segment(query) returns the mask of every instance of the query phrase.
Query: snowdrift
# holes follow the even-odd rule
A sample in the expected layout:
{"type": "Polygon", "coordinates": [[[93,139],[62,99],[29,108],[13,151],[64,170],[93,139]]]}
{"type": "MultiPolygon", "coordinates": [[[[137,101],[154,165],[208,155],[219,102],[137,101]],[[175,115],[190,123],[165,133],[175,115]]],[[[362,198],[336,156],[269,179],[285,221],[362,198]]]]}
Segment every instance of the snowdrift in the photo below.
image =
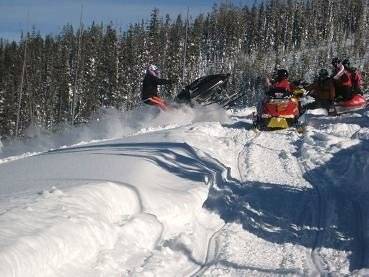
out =
{"type": "Polygon", "coordinates": [[[256,132],[252,127],[253,108],[225,113],[217,108],[199,111],[190,109],[173,114],[152,114],[150,119],[136,122],[118,114],[106,121],[101,119],[89,129],[74,129],[71,136],[47,137],[46,142],[40,136],[26,144],[5,145],[0,166],[0,276],[229,276],[322,275],[329,274],[362,276],[369,273],[368,243],[369,235],[369,194],[367,181],[369,177],[369,111],[335,117],[330,117],[317,111],[306,114],[308,124],[304,134],[298,134],[292,129],[269,132],[256,132]],[[111,127],[103,126],[108,122],[113,123],[111,127]]]}

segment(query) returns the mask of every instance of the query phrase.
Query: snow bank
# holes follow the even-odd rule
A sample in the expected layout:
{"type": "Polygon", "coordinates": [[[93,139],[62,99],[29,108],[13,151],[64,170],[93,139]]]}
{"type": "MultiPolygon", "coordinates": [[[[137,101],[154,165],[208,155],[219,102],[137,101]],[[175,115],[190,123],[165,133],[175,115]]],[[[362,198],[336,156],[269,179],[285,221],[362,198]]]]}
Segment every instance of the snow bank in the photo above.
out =
{"type": "Polygon", "coordinates": [[[308,114],[308,125],[303,136],[290,129],[272,132],[255,132],[251,127],[250,117],[252,109],[226,113],[217,107],[195,108],[184,107],[164,113],[138,110],[123,114],[115,111],[110,111],[84,127],[70,129],[55,136],[32,130],[32,142],[17,149],[6,146],[6,155],[21,148],[35,150],[59,145],[60,149],[22,159],[29,154],[5,158],[0,166],[0,276],[231,276],[322,275],[331,274],[360,276],[367,274],[367,243],[369,239],[369,191],[367,183],[369,176],[369,125],[364,114],[336,117],[328,117],[318,112],[308,114]],[[80,145],[72,147],[60,147],[69,143],[80,145]],[[100,140],[94,143],[86,144],[91,139],[100,140]]]}
{"type": "Polygon", "coordinates": [[[208,158],[187,144],[173,141],[169,133],[177,130],[163,130],[163,131],[94,144],[57,150],[7,163],[1,164],[0,169],[0,250],[0,276],[138,276],[147,275],[161,276],[188,275],[199,267],[206,259],[208,243],[212,235],[223,222],[219,217],[206,211],[202,207],[208,193],[207,175],[213,174],[213,168],[217,163],[206,162],[208,158]]]}
{"type": "MultiPolygon", "coordinates": [[[[131,226],[141,219],[131,219],[132,215],[138,213],[141,209],[139,201],[134,191],[127,186],[110,183],[104,184],[90,184],[63,191],[54,188],[40,193],[39,197],[5,213],[0,218],[0,250],[0,276],[37,276],[54,275],[61,269],[66,270],[70,268],[80,268],[87,263],[92,263],[101,250],[112,248],[123,231],[118,228],[120,223],[131,220],[131,226]]],[[[138,240],[134,233],[126,233],[124,238],[128,244],[150,248],[160,235],[161,229],[155,222],[145,221],[146,228],[151,228],[151,232],[147,233],[138,240]]],[[[136,229],[131,227],[131,231],[136,229]]]]}

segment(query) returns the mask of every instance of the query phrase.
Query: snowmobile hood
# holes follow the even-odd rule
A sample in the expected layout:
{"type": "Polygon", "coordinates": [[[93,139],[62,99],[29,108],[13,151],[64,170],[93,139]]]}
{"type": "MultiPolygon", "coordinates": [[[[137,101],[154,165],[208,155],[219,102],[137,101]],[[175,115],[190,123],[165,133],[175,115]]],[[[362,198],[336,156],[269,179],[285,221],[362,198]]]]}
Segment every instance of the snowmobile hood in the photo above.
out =
{"type": "Polygon", "coordinates": [[[202,102],[201,99],[205,99],[213,94],[213,92],[220,88],[224,87],[227,83],[230,76],[230,74],[216,74],[212,75],[208,75],[197,79],[190,84],[185,87],[177,96],[178,101],[187,102],[191,100],[196,99],[201,100],[197,102],[202,102]]]}

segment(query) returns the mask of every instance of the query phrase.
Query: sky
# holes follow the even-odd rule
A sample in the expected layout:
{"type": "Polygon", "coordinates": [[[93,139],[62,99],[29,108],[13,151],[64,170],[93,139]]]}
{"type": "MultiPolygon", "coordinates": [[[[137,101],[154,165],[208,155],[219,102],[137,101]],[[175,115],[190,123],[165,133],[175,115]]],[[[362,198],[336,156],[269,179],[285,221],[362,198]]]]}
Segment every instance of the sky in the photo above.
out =
{"type": "MultiPolygon", "coordinates": [[[[158,8],[162,16],[169,14],[174,18],[179,14],[185,15],[188,7],[191,16],[196,16],[201,13],[205,13],[209,11],[218,0],[154,0],[150,1],[146,0],[83,0],[0,0],[0,38],[4,38],[10,40],[19,40],[22,31],[31,31],[33,26],[43,35],[48,34],[58,34],[66,23],[70,23],[75,26],[79,26],[81,10],[83,10],[82,17],[83,23],[89,25],[92,21],[108,23],[112,21],[115,26],[125,29],[132,23],[140,22],[143,19],[147,19],[154,8],[158,8]]],[[[232,3],[239,4],[249,4],[254,2],[254,0],[236,0],[232,3]]]]}

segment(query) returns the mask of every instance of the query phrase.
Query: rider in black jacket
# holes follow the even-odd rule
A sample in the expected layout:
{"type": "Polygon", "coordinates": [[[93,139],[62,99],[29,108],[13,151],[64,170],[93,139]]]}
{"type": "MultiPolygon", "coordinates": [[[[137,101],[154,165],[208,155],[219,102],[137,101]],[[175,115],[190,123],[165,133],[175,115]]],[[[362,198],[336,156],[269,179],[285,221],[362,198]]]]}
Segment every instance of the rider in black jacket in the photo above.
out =
{"type": "Polygon", "coordinates": [[[153,65],[151,65],[147,68],[146,73],[143,81],[142,92],[142,101],[146,104],[153,105],[157,106],[163,110],[167,110],[167,105],[165,101],[161,98],[158,95],[158,85],[162,85],[171,84],[173,83],[173,81],[166,79],[164,79],[160,78],[160,71],[157,66],[153,65]]]}

